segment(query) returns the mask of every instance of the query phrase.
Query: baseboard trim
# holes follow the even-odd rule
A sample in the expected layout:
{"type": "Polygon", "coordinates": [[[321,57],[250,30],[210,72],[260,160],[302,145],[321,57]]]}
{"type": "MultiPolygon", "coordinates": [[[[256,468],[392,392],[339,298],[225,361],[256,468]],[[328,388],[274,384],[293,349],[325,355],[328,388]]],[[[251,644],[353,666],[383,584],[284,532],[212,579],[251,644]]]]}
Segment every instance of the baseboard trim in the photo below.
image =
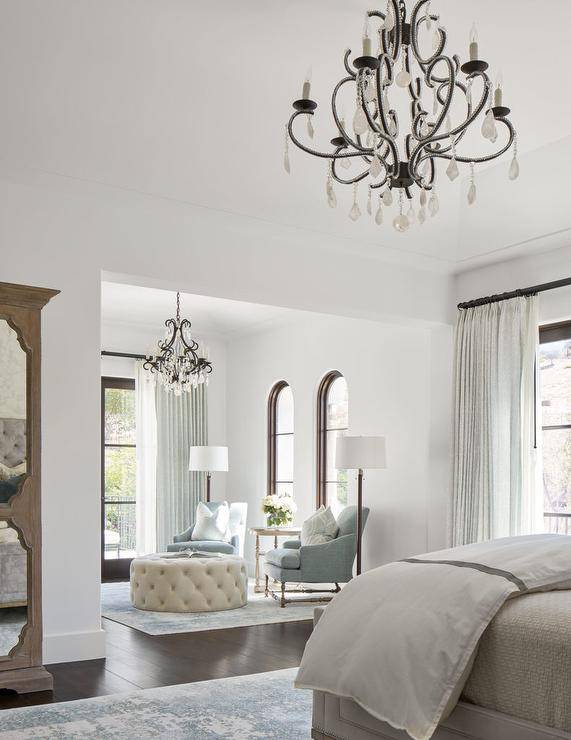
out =
{"type": "Polygon", "coordinates": [[[71,662],[104,658],[106,653],[105,646],[105,631],[100,629],[89,632],[77,632],[61,634],[44,634],[43,649],[43,664],[50,664],[64,662],[71,662]]]}

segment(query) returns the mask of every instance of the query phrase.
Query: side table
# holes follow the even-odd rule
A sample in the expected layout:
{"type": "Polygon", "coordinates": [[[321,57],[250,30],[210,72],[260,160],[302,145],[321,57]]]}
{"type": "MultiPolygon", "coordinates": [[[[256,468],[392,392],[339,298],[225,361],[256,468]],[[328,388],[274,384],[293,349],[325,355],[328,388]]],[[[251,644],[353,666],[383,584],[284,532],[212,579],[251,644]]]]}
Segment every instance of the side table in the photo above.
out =
{"type": "Polygon", "coordinates": [[[260,566],[259,562],[260,556],[264,556],[264,552],[260,550],[260,537],[269,536],[274,537],[274,549],[278,547],[278,537],[299,537],[301,534],[301,528],[287,527],[276,527],[260,526],[250,528],[250,533],[255,535],[256,539],[255,552],[255,592],[260,593],[264,591],[264,587],[260,585],[260,566]]]}

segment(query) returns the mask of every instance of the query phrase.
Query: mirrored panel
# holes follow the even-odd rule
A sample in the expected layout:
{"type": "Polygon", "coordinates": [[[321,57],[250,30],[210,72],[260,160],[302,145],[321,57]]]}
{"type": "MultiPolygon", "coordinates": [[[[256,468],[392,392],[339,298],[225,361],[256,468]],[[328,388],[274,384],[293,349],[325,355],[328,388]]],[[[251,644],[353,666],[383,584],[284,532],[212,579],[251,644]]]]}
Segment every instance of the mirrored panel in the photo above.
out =
{"type": "Polygon", "coordinates": [[[27,573],[27,551],[19,541],[18,532],[8,521],[0,520],[0,656],[7,656],[13,647],[17,645],[21,632],[27,621],[28,600],[27,573]]]}
{"type": "Polygon", "coordinates": [[[27,471],[26,419],[27,415],[26,404],[26,396],[27,374],[26,370],[27,354],[19,343],[17,333],[4,319],[0,319],[0,506],[7,505],[9,501],[18,491],[27,471]]]}

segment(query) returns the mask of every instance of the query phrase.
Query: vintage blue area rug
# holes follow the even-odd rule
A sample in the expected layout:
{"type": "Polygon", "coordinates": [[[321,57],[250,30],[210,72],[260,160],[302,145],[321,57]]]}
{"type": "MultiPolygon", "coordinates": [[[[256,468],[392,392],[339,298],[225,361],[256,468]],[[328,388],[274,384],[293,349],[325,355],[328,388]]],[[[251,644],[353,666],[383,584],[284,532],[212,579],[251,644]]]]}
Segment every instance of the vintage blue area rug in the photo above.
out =
{"type": "Polygon", "coordinates": [[[99,740],[140,740],[148,738],[179,740],[304,740],[310,737],[312,695],[310,691],[293,689],[293,682],[297,669],[286,670],[145,690],[135,692],[27,708],[2,710],[1,714],[0,740],[22,740],[26,739],[73,740],[88,738],[99,740]]]}
{"type": "Polygon", "coordinates": [[[197,613],[149,612],[137,609],[131,605],[129,594],[130,587],[128,582],[102,584],[102,616],[151,635],[161,635],[277,623],[307,620],[312,620],[315,604],[308,603],[296,604],[288,604],[283,610],[273,598],[265,598],[263,594],[255,594],[250,586],[247,606],[236,609],[217,612],[197,613]]]}

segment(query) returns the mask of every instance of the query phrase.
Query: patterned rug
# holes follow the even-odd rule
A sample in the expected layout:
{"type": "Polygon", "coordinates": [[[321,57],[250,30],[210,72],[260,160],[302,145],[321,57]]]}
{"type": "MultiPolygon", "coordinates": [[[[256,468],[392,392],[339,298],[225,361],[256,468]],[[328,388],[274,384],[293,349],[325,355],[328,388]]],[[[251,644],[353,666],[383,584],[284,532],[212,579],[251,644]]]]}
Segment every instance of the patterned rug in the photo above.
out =
{"type": "Polygon", "coordinates": [[[292,688],[297,668],[280,671],[144,690],[133,693],[1,711],[0,740],[22,740],[26,739],[73,740],[92,738],[96,740],[142,740],[146,738],[176,740],[188,739],[197,740],[303,740],[310,737],[312,692],[292,688]]]}
{"type": "Polygon", "coordinates": [[[195,613],[149,612],[137,609],[131,605],[129,594],[129,582],[102,584],[102,616],[151,635],[162,635],[276,623],[311,620],[316,603],[288,604],[283,610],[273,598],[265,598],[264,594],[254,594],[253,583],[250,584],[247,605],[241,608],[217,612],[195,613]]]}

